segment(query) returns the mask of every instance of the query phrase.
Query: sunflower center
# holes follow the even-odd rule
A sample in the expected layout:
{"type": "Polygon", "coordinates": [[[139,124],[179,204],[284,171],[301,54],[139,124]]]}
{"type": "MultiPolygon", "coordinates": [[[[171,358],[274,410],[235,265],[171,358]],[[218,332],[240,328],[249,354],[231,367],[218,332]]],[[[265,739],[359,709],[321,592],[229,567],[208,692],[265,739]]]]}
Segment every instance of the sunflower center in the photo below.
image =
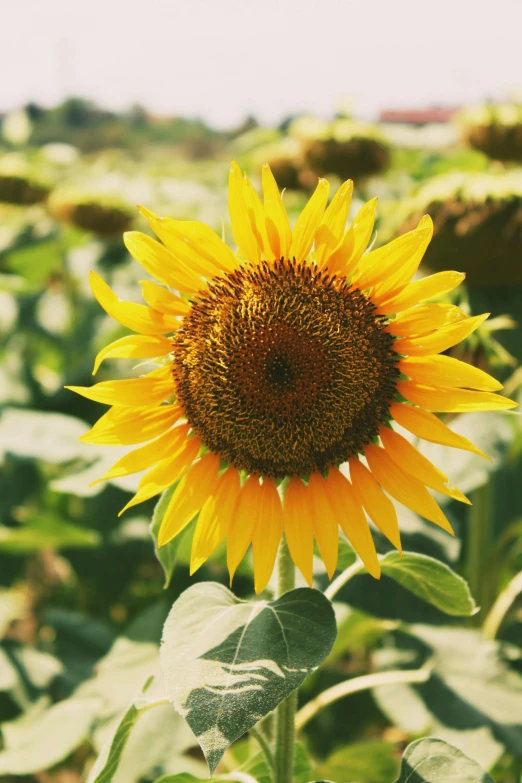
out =
{"type": "Polygon", "coordinates": [[[398,378],[397,355],[392,348],[394,338],[384,330],[385,320],[365,296],[342,279],[320,272],[316,266],[283,259],[274,263],[244,264],[234,272],[215,279],[194,301],[174,339],[173,372],[178,398],[184,407],[187,418],[206,446],[240,470],[280,478],[290,475],[303,475],[341,463],[360,451],[377,436],[379,425],[387,421],[398,378]]]}
{"type": "Polygon", "coordinates": [[[266,381],[278,387],[280,390],[289,389],[295,378],[295,375],[290,362],[288,358],[283,355],[276,355],[268,366],[266,374],[266,381]]]}

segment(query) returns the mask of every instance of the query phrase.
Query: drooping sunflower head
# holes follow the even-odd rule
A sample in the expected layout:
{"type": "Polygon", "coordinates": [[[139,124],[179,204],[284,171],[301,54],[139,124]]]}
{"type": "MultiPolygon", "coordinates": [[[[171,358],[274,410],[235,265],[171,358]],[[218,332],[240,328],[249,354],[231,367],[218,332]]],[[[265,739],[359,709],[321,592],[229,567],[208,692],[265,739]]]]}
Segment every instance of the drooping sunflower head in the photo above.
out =
{"type": "Polygon", "coordinates": [[[363,206],[346,227],[353,183],[345,182],[327,207],[329,185],[322,179],[291,230],[280,192],[268,166],[262,168],[263,202],[246,176],[233,163],[229,182],[229,206],[236,253],[203,223],[160,218],[141,209],[160,242],[136,231],[125,234],[127,249],[157,282],[141,281],[146,306],[121,301],[94,272],[91,281],[95,296],[110,315],[137,334],[124,337],[99,352],[94,369],[106,358],[160,359],[160,366],[144,377],[102,382],[90,388],[69,387],[111,407],[82,439],[92,443],[141,445],[118,461],[100,481],[146,470],[127,509],[175,485],[159,533],[159,546],[166,544],[197,517],[193,540],[191,570],[196,570],[225,538],[231,578],[250,545],[253,551],[256,592],[264,589],[270,577],[281,536],[285,535],[293,560],[310,584],[315,539],[330,577],[336,569],[339,526],[373,575],[379,576],[379,564],[366,516],[400,549],[400,533],[392,498],[451,532],[449,523],[428,488],[467,503],[465,496],[409,442],[407,434],[480,453],[470,442],[452,431],[431,412],[511,408],[513,402],[492,393],[502,387],[486,373],[441,353],[469,335],[486,317],[469,318],[456,306],[428,302],[458,286],[464,275],[450,271],[413,281],[432,234],[432,221],[425,215],[415,229],[380,249],[366,251],[373,232],[376,199],[363,206]]]}

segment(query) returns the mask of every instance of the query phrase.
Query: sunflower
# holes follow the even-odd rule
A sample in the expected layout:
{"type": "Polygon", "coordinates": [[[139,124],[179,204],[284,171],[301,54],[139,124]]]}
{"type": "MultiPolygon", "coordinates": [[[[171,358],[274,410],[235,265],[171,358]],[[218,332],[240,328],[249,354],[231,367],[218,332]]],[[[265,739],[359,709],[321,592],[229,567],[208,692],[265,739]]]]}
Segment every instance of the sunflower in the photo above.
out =
{"type": "Polygon", "coordinates": [[[109,344],[96,357],[94,373],[107,358],[158,359],[159,366],[142,377],[69,388],[110,408],[81,440],[93,444],[141,445],[118,460],[100,482],[146,470],[125,510],[174,486],[159,532],[159,547],[166,545],[197,517],[192,543],[191,574],[198,569],[225,538],[230,580],[251,544],[256,593],[267,587],[283,533],[291,556],[310,585],[315,539],[330,578],[337,567],[339,526],[373,577],[379,577],[379,562],[366,516],[400,550],[398,518],[391,497],[452,534],[449,522],[428,488],[468,504],[469,500],[392,425],[396,424],[417,438],[482,454],[470,441],[452,431],[433,413],[509,409],[516,403],[493,393],[503,387],[485,372],[441,353],[470,335],[488,316],[469,317],[456,305],[427,302],[458,287],[465,275],[449,270],[413,281],[432,234],[432,220],[425,215],[414,230],[376,250],[367,250],[374,226],[376,198],[364,205],[346,229],[353,184],[345,181],[328,206],[329,184],[322,178],[292,230],[275,180],[267,164],[262,169],[263,202],[240,167],[232,163],[229,184],[229,209],[237,254],[203,223],[162,218],[140,208],[160,242],[140,232],[125,233],[124,241],[132,256],[159,282],[141,281],[144,305],[121,301],[96,273],[90,273],[94,295],[110,316],[135,333],[109,344]]]}

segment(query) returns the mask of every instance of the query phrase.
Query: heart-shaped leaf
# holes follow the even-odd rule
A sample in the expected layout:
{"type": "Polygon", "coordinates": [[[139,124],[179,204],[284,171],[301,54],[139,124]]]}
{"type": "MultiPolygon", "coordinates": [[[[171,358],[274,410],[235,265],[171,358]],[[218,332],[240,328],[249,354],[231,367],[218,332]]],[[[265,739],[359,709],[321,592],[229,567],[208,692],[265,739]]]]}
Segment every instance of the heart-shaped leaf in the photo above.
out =
{"type": "Polygon", "coordinates": [[[22,776],[55,766],[75,750],[88,736],[90,727],[100,703],[95,699],[74,698],[58,702],[42,713],[35,712],[31,715],[24,717],[21,728],[17,727],[17,731],[10,731],[6,739],[5,746],[0,752],[0,778],[9,775],[22,776]]]}
{"type": "Polygon", "coordinates": [[[476,612],[476,606],[465,580],[443,563],[426,555],[405,552],[401,555],[397,552],[391,551],[381,561],[381,567],[382,573],[392,578],[404,587],[416,595],[449,615],[464,616],[470,616],[476,612]]]}
{"type": "Polygon", "coordinates": [[[289,592],[273,602],[245,602],[238,599],[225,587],[216,583],[195,584],[184,592],[174,605],[165,623],[160,657],[168,694],[176,709],[187,721],[199,741],[212,773],[228,746],[271,711],[295,689],[321,664],[330,652],[336,636],[335,618],[331,603],[317,590],[301,588],[289,592]]]}
{"type": "Polygon", "coordinates": [[[395,783],[446,783],[451,780],[461,783],[494,783],[492,778],[477,763],[453,746],[441,740],[432,738],[425,738],[409,744],[403,755],[399,777],[395,783]]]}

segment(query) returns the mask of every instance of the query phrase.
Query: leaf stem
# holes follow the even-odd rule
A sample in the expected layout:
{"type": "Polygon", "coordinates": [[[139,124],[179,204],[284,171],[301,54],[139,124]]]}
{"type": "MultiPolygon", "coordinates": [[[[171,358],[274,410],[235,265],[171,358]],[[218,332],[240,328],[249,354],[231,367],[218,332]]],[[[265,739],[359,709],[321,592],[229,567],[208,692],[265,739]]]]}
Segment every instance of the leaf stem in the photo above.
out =
{"type": "Polygon", "coordinates": [[[481,611],[474,619],[475,625],[480,625],[481,619],[489,610],[493,602],[491,593],[492,589],[490,567],[492,508],[493,477],[490,476],[486,484],[475,489],[472,494],[473,503],[469,511],[469,526],[467,532],[467,574],[470,591],[481,611]]]}
{"type": "Polygon", "coordinates": [[[364,567],[361,561],[358,560],[342,572],[328,587],[324,592],[325,597],[331,600],[337,593],[351,578],[364,570],[364,567]]]}
{"type": "Polygon", "coordinates": [[[263,733],[254,727],[249,730],[250,735],[256,740],[260,747],[268,767],[272,775],[274,771],[274,760],[273,756],[272,751],[268,742],[263,733]]]}
{"type": "Polygon", "coordinates": [[[374,673],[354,678],[340,683],[322,692],[314,699],[308,702],[296,715],[296,727],[298,731],[326,706],[338,700],[354,693],[372,688],[377,686],[426,682],[431,675],[432,664],[430,660],[426,665],[417,670],[394,670],[374,673]]]}
{"type": "MultiPolygon", "coordinates": [[[[293,771],[295,740],[295,716],[297,705],[297,691],[293,691],[277,708],[276,715],[276,729],[274,763],[274,783],[293,783],[293,771]]],[[[278,554],[278,579],[277,598],[295,588],[295,568],[286,541],[283,535],[278,554]]]]}
{"type": "Polygon", "coordinates": [[[505,589],[500,594],[486,617],[483,628],[484,635],[487,639],[494,640],[503,621],[515,600],[522,591],[522,572],[520,572],[510,581],[505,589]]]}

